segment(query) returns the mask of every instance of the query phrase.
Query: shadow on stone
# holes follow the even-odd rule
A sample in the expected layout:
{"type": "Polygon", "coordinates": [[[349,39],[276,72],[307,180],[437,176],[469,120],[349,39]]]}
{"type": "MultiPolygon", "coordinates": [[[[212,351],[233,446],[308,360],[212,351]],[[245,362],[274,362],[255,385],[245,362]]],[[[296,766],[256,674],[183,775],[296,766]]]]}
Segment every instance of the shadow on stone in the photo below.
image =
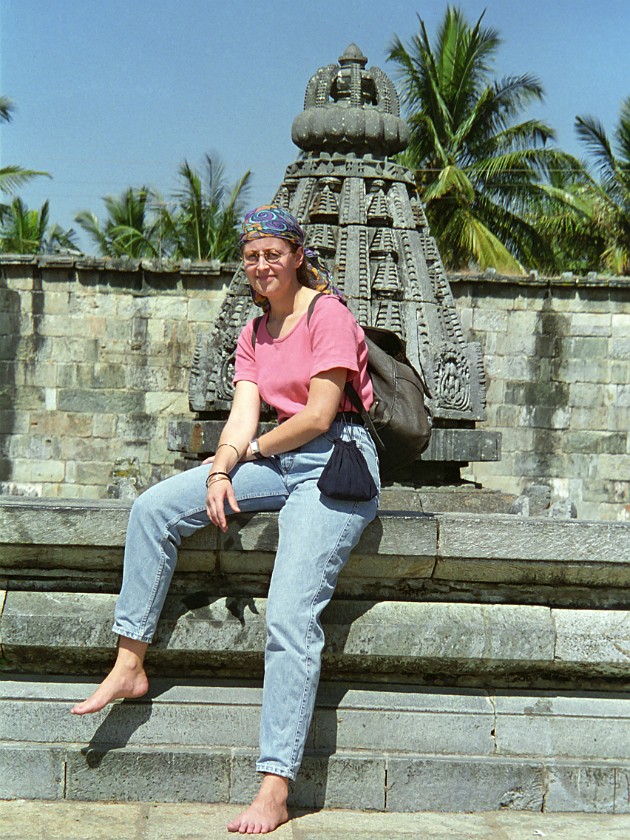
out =
{"type": "Polygon", "coordinates": [[[159,696],[172,687],[171,683],[162,682],[157,689],[150,689],[147,695],[140,700],[127,700],[114,704],[106,717],[98,727],[87,746],[81,749],[81,754],[85,757],[86,763],[90,768],[98,768],[106,755],[112,750],[125,748],[134,733],[144,725],[151,717],[153,710],[153,699],[159,696]]]}

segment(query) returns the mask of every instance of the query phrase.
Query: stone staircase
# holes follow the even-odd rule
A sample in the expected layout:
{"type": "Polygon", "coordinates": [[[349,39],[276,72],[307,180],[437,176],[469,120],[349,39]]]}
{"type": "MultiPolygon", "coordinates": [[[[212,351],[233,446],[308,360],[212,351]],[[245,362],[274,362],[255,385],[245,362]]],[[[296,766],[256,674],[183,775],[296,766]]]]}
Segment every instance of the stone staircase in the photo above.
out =
{"type": "MultiPolygon", "coordinates": [[[[293,804],[302,807],[346,807],[395,811],[520,809],[630,812],[630,524],[456,512],[402,512],[389,509],[369,527],[339,580],[338,592],[325,614],[327,643],[321,687],[302,772],[293,787],[293,804]]],[[[0,686],[0,798],[245,802],[253,796],[260,710],[265,597],[277,536],[275,514],[246,515],[233,520],[226,535],[210,527],[185,542],[157,638],[146,661],[153,683],[148,697],[115,705],[88,719],[71,717],[68,709],[100,679],[113,657],[112,611],[119,580],[128,506],[119,502],[72,502],[21,498],[0,500],[0,636],[3,676],[0,686]]],[[[385,495],[390,507],[401,502],[394,492],[385,495]]]]}

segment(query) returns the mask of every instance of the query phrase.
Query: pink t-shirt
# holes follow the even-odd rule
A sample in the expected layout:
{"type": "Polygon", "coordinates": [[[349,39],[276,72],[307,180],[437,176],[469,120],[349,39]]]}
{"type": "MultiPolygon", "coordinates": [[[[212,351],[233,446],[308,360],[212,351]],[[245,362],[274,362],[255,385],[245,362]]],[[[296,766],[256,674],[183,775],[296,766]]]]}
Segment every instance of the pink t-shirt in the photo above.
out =
{"type": "MultiPolygon", "coordinates": [[[[262,399],[277,411],[279,422],[289,418],[304,408],[308,399],[310,379],[317,374],[335,368],[347,368],[348,380],[352,382],[366,409],[374,402],[372,384],[367,371],[367,350],[363,331],[348,308],[334,296],[326,295],[318,299],[309,323],[306,312],[289,334],[279,339],[272,338],[267,330],[267,316],[263,317],[256,336],[255,349],[252,345],[253,320],[249,322],[242,331],[237,344],[234,381],[246,380],[256,383],[262,399]]],[[[353,410],[350,402],[344,394],[339,410],[353,410]]]]}

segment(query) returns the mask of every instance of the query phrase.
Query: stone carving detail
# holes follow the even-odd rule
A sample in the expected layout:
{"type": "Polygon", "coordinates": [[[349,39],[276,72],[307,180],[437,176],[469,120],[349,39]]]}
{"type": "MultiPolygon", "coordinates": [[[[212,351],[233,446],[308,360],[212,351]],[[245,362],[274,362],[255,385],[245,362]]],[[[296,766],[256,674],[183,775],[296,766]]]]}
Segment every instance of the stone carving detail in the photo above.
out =
{"type": "MultiPolygon", "coordinates": [[[[436,424],[482,420],[485,406],[485,381],[480,346],[465,341],[445,272],[416,189],[413,174],[390,158],[407,145],[408,133],[393,84],[381,69],[367,66],[367,58],[352,44],[338,62],[318,69],[307,84],[304,111],[293,120],[292,137],[306,155],[289,165],[274,200],[302,220],[309,245],[317,249],[333,270],[337,285],[344,291],[351,309],[361,323],[394,329],[404,340],[410,360],[424,373],[432,393],[432,408],[436,424]]],[[[242,269],[234,277],[215,328],[197,342],[190,388],[190,405],[202,418],[222,415],[229,407],[234,350],[239,329],[259,311],[252,305],[242,269]]]]}
{"type": "Polygon", "coordinates": [[[437,399],[442,406],[464,412],[470,408],[470,366],[465,356],[454,347],[444,347],[441,353],[435,360],[435,379],[437,386],[437,399]]]}

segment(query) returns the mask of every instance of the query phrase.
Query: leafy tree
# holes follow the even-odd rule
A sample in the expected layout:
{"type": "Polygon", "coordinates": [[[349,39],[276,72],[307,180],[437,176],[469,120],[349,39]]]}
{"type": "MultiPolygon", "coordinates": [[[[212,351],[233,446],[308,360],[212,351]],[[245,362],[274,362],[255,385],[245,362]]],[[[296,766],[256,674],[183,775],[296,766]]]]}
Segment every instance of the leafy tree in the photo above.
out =
{"type": "Polygon", "coordinates": [[[102,223],[94,213],[83,210],[74,219],[89,235],[97,247],[100,254],[113,257],[127,256],[137,258],[147,257],[188,258],[199,260],[230,260],[238,255],[238,236],[236,224],[242,212],[242,204],[250,175],[248,171],[231,190],[226,187],[222,165],[206,155],[204,170],[200,174],[185,161],[178,171],[182,186],[172,196],[172,201],[167,202],[158,193],[146,186],[139,189],[129,188],[118,197],[108,196],[104,198],[107,215],[102,223]]]}
{"type": "Polygon", "coordinates": [[[77,249],[73,230],[65,231],[57,225],[49,226],[49,201],[44,202],[40,210],[29,210],[20,197],[15,197],[10,205],[0,208],[0,252],[7,253],[30,254],[54,251],[58,249],[77,249]]]}
{"type": "MultiPolygon", "coordinates": [[[[42,175],[50,177],[46,172],[25,169],[16,165],[9,165],[0,168],[0,191],[7,193],[14,193],[16,189],[25,184],[37,176],[42,175]]],[[[4,96],[0,96],[0,122],[10,122],[14,108],[11,100],[4,96]]]]}
{"type": "Polygon", "coordinates": [[[147,187],[137,188],[128,188],[119,197],[106,195],[103,199],[107,212],[107,217],[102,225],[95,213],[85,210],[77,214],[75,220],[88,234],[97,246],[99,254],[111,257],[125,256],[134,258],[155,257],[160,255],[160,247],[157,224],[151,209],[152,191],[147,187]]]}
{"type": "Polygon", "coordinates": [[[615,274],[630,275],[630,96],[622,102],[619,121],[614,134],[616,142],[616,154],[602,124],[591,116],[577,116],[576,129],[579,139],[586,147],[598,171],[599,179],[590,178],[581,191],[590,204],[588,215],[595,235],[603,244],[601,259],[604,266],[615,274]]]}
{"type": "Polygon", "coordinates": [[[543,98],[541,83],[532,75],[510,76],[495,82],[489,78],[500,39],[496,30],[482,27],[483,13],[472,28],[459,9],[449,6],[439,27],[435,47],[431,43],[423,20],[419,18],[420,30],[406,48],[397,36],[389,49],[389,59],[397,65],[403,107],[407,111],[411,137],[408,149],[400,156],[400,161],[414,171],[430,224],[444,260],[450,268],[462,268],[473,262],[482,267],[492,266],[505,271],[522,271],[524,267],[547,267],[554,262],[554,251],[531,214],[532,205],[570,209],[573,202],[565,190],[548,182],[552,171],[579,172],[579,162],[546,144],[555,137],[552,128],[537,119],[515,122],[520,111],[543,98]]]}
{"type": "Polygon", "coordinates": [[[178,169],[181,186],[173,195],[175,207],[172,212],[166,203],[160,209],[159,214],[162,231],[171,255],[174,259],[189,258],[197,260],[216,260],[226,261],[235,258],[239,253],[236,225],[242,213],[250,172],[246,172],[231,190],[226,186],[223,165],[206,155],[205,164],[201,173],[192,169],[186,160],[178,169]]]}

